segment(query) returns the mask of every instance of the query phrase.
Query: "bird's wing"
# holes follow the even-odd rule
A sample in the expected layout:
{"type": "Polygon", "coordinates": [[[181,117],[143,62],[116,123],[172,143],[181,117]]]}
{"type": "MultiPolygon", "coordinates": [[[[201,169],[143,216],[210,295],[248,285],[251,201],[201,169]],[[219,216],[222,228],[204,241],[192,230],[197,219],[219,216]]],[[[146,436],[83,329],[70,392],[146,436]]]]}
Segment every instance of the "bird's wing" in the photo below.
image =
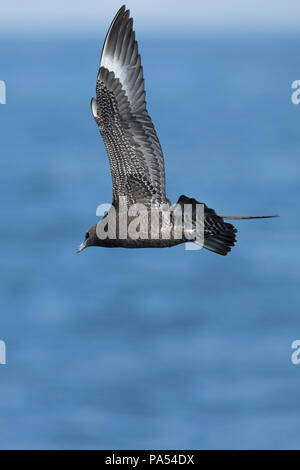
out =
{"type": "Polygon", "coordinates": [[[154,126],[146,108],[143,70],[133,27],[133,21],[127,8],[123,5],[116,15],[107,33],[102,52],[96,87],[96,99],[92,98],[91,105],[92,113],[98,125],[106,147],[110,162],[113,186],[113,195],[115,204],[120,196],[126,196],[130,203],[139,202],[147,203],[151,202],[162,203],[166,202],[164,160],[162,150],[154,126]]]}

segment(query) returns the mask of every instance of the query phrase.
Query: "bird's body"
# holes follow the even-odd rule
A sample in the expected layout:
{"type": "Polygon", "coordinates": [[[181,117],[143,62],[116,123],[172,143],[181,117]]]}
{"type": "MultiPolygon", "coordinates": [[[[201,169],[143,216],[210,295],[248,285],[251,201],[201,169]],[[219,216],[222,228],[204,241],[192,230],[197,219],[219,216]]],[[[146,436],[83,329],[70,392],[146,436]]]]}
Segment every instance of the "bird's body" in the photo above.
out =
{"type": "MultiPolygon", "coordinates": [[[[100,222],[89,229],[85,241],[80,245],[78,252],[89,246],[124,247],[129,248],[168,247],[191,241],[219,254],[226,255],[235,243],[237,231],[233,225],[224,221],[225,216],[217,215],[215,211],[193,199],[181,196],[176,205],[172,205],[166,195],[165,169],[163,153],[154,126],[146,108],[143,70],[133,28],[133,20],[129,16],[129,11],[123,5],[116,15],[107,33],[102,52],[96,86],[96,98],[91,99],[91,109],[105,144],[110,163],[113,187],[113,201],[110,211],[100,222]],[[197,219],[199,205],[201,216],[197,219]]],[[[227,218],[246,218],[248,217],[227,216],[227,218]]]]}

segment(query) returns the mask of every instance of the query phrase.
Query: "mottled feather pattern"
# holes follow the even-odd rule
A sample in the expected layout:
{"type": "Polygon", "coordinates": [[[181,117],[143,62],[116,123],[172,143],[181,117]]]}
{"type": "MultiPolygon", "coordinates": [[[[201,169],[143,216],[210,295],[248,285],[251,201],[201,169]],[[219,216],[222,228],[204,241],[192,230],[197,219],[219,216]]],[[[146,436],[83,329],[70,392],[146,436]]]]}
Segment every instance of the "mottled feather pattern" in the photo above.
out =
{"type": "Polygon", "coordinates": [[[227,223],[224,219],[248,219],[263,218],[272,216],[247,216],[219,215],[212,209],[192,198],[181,196],[177,203],[181,208],[176,205],[172,207],[166,196],[164,157],[154,126],[146,108],[143,70],[133,27],[133,21],[128,10],[123,5],[118,12],[110,26],[103,46],[96,84],[96,98],[91,99],[91,111],[97,123],[106,147],[110,163],[113,186],[113,206],[109,212],[113,217],[123,211],[124,195],[127,200],[127,209],[136,202],[146,206],[148,216],[159,219],[157,225],[161,224],[160,231],[152,238],[152,230],[147,232],[149,236],[142,238],[130,237],[107,237],[106,229],[104,238],[98,236],[97,228],[104,228],[107,221],[105,217],[87,231],[85,240],[78,248],[79,252],[88,246],[101,246],[135,248],[157,247],[161,248],[191,241],[209,250],[225,256],[235,244],[237,230],[231,223],[227,223]],[[179,218],[181,236],[177,236],[177,214],[179,218]],[[200,203],[205,213],[196,210],[200,203]],[[165,224],[166,216],[169,221],[165,224]]]}
{"type": "Polygon", "coordinates": [[[132,175],[140,174],[145,181],[140,185],[146,185],[147,203],[166,203],[165,173],[163,153],[152,122],[146,108],[143,72],[135,34],[132,28],[133,22],[129,15],[129,11],[122,7],[117,14],[108,32],[103,48],[97,80],[96,89],[96,106],[92,100],[92,110],[107,149],[111,167],[114,201],[118,200],[119,196],[127,196],[129,201],[138,202],[140,197],[142,186],[132,185],[128,180],[132,175]]]}

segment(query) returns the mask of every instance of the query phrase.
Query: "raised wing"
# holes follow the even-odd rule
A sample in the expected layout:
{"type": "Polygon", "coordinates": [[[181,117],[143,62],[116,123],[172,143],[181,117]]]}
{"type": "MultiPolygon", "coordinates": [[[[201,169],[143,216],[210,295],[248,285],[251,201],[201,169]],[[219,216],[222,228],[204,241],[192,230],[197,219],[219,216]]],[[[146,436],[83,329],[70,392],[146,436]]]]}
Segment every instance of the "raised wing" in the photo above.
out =
{"type": "Polygon", "coordinates": [[[153,202],[159,203],[166,202],[164,160],[162,150],[152,122],[146,108],[143,72],[135,34],[132,28],[133,20],[129,16],[129,11],[123,5],[115,17],[110,27],[105,40],[102,52],[96,87],[96,97],[91,100],[92,113],[98,125],[106,147],[110,162],[113,186],[113,195],[115,204],[120,196],[127,196],[129,203],[140,202],[148,203],[153,202]]]}

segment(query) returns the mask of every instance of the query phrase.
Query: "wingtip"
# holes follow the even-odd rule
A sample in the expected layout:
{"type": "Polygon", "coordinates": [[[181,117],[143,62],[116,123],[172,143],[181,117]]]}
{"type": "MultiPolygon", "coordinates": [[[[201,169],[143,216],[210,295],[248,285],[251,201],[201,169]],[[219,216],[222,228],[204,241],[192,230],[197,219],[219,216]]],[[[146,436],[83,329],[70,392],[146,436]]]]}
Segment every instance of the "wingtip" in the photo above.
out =
{"type": "Polygon", "coordinates": [[[111,23],[106,36],[102,50],[100,61],[100,66],[103,65],[102,62],[102,58],[104,57],[107,45],[108,42],[113,30],[115,29],[118,24],[119,26],[124,23],[129,19],[130,15],[130,10],[126,9],[126,5],[124,3],[117,12],[114,17],[111,23]]]}
{"type": "Polygon", "coordinates": [[[112,24],[114,23],[119,16],[123,15],[128,12],[129,16],[130,14],[130,10],[126,8],[126,6],[124,3],[117,12],[112,22],[112,24]]]}

